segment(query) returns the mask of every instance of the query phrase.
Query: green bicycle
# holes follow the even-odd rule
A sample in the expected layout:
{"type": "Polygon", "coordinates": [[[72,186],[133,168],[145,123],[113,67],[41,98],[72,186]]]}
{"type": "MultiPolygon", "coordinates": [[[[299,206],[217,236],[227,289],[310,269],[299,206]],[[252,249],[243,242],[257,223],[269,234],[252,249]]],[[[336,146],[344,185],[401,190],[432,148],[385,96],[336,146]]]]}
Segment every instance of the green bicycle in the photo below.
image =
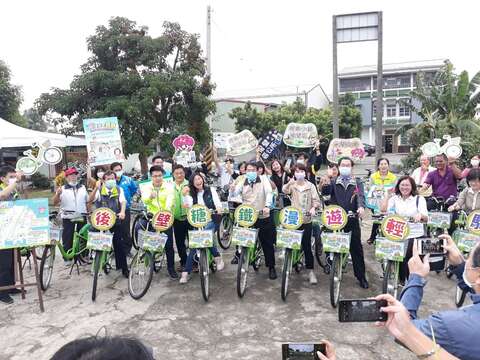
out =
{"type": "Polygon", "coordinates": [[[256,272],[258,271],[261,265],[262,259],[262,251],[259,245],[258,234],[258,229],[251,229],[250,227],[254,225],[258,217],[259,212],[249,205],[240,205],[235,212],[235,218],[236,226],[233,227],[232,236],[232,244],[239,246],[239,257],[238,261],[236,282],[237,284],[237,295],[241,298],[245,295],[247,284],[248,275],[250,264],[256,272]]]}
{"type": "Polygon", "coordinates": [[[164,249],[168,236],[164,232],[168,230],[173,224],[174,219],[172,213],[168,211],[160,211],[153,215],[143,211],[143,221],[139,221],[136,231],[137,235],[135,236],[138,240],[138,251],[133,258],[130,265],[130,271],[128,279],[128,290],[131,297],[136,300],[140,299],[147,293],[152,281],[154,272],[159,272],[163,265],[165,257],[165,253],[164,249]],[[143,229],[143,223],[147,223],[145,229],[143,229]]]}
{"type": "MultiPolygon", "coordinates": [[[[88,233],[90,226],[88,223],[80,227],[85,221],[86,214],[81,214],[77,218],[71,219],[74,224],[74,229],[72,247],[66,251],[64,248],[61,241],[62,235],[62,229],[57,226],[51,226],[51,238],[52,244],[45,246],[41,259],[40,266],[40,282],[42,290],[45,291],[49,288],[53,277],[53,271],[55,260],[56,248],[57,246],[64,260],[74,260],[70,269],[70,274],[71,274],[74,266],[77,266],[77,273],[79,274],[78,264],[87,264],[89,261],[89,250],[87,249],[88,233]]],[[[58,212],[52,212],[50,215],[50,220],[52,221],[58,216],[58,212]]],[[[65,214],[73,214],[74,212],[64,211],[65,214]]]]}
{"type": "Polygon", "coordinates": [[[222,249],[226,250],[230,247],[232,238],[232,230],[235,222],[234,215],[235,209],[227,204],[222,203],[224,208],[224,212],[221,217],[220,223],[218,228],[217,235],[217,239],[219,244],[222,249]]]}

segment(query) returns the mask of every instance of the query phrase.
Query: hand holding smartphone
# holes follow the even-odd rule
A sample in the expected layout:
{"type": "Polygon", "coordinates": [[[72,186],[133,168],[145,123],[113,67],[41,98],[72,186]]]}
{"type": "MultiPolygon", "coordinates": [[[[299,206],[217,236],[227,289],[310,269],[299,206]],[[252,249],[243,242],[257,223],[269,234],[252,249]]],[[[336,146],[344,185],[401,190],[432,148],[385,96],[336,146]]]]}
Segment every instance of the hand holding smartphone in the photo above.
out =
{"type": "Polygon", "coordinates": [[[363,299],[352,299],[350,300],[340,300],[339,305],[339,322],[372,322],[381,321],[383,322],[387,320],[387,314],[380,311],[381,308],[387,306],[387,300],[363,299]]]}
{"type": "Polygon", "coordinates": [[[299,359],[307,360],[305,359],[319,360],[319,357],[317,355],[317,351],[326,356],[326,344],[322,343],[286,343],[282,345],[282,360],[290,360],[299,359]]]}

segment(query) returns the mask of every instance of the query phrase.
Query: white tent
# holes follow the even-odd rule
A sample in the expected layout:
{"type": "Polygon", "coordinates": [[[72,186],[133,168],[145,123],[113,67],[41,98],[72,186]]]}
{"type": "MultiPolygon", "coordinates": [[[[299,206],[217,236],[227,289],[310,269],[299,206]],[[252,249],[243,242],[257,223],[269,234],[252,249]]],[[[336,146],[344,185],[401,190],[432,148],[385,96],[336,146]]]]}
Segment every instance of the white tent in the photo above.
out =
{"type": "Polygon", "coordinates": [[[67,136],[60,134],[37,131],[21,127],[0,118],[0,148],[25,147],[31,147],[34,142],[41,143],[47,140],[50,140],[52,146],[62,147],[71,146],[86,146],[86,142],[83,138],[71,136],[67,136]]]}

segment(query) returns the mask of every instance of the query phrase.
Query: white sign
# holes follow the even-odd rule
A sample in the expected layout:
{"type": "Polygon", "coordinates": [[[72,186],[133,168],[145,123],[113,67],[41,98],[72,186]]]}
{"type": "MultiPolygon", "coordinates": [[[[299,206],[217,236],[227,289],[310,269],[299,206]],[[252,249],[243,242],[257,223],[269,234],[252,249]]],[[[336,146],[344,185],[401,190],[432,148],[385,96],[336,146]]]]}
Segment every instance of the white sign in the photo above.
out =
{"type": "Polygon", "coordinates": [[[463,252],[466,253],[470,253],[472,249],[476,246],[476,244],[480,242],[480,236],[463,230],[457,230],[454,234],[454,238],[456,239],[458,248],[463,252]]]}
{"type": "Polygon", "coordinates": [[[228,142],[227,153],[231,156],[238,156],[246,154],[256,149],[258,141],[252,133],[248,130],[244,130],[228,138],[228,142]]]}
{"type": "Polygon", "coordinates": [[[112,247],[113,235],[114,234],[102,232],[89,232],[88,234],[87,247],[88,249],[102,251],[110,251],[112,247]]]}
{"type": "Polygon", "coordinates": [[[285,131],[283,138],[284,143],[288,146],[299,148],[305,148],[314,147],[318,139],[318,135],[316,126],[314,124],[310,123],[303,124],[299,123],[289,123],[285,131]]]}
{"type": "Polygon", "coordinates": [[[84,129],[88,155],[88,162],[90,166],[95,166],[109,164],[116,162],[121,162],[125,161],[120,134],[118,119],[114,117],[107,118],[83,119],[83,125],[84,129]]]}
{"type": "Polygon", "coordinates": [[[232,244],[234,245],[246,247],[254,247],[257,235],[257,230],[259,229],[253,229],[233,226],[232,237],[232,244]]]}
{"type": "Polygon", "coordinates": [[[334,138],[330,143],[327,152],[327,158],[330,162],[337,163],[341,157],[347,157],[351,158],[355,163],[364,159],[366,155],[362,141],[358,138],[344,139],[334,138]]]}
{"type": "Polygon", "coordinates": [[[214,147],[218,149],[227,149],[228,147],[228,139],[232,136],[236,134],[232,133],[228,133],[217,132],[213,133],[213,139],[214,147]]]}
{"type": "Polygon", "coordinates": [[[276,246],[280,248],[287,248],[299,250],[301,249],[301,245],[303,233],[303,231],[299,230],[295,230],[277,229],[277,242],[276,246]]]}
{"type": "Polygon", "coordinates": [[[154,252],[158,252],[162,250],[165,246],[168,237],[165,233],[153,232],[143,230],[139,230],[138,235],[138,244],[142,249],[147,250],[154,252]]]}
{"type": "Polygon", "coordinates": [[[335,232],[332,233],[328,232],[323,232],[321,236],[323,247],[324,252],[343,253],[349,253],[350,245],[351,233],[335,232]]]}
{"type": "Polygon", "coordinates": [[[441,139],[436,138],[433,142],[428,142],[421,147],[422,153],[429,157],[433,157],[438,155],[445,154],[447,157],[457,159],[461,157],[463,151],[461,145],[461,137],[457,137],[453,138],[449,135],[444,135],[443,138],[447,142],[441,145],[441,139]]]}
{"type": "Polygon", "coordinates": [[[202,248],[208,248],[213,246],[213,231],[211,230],[190,230],[192,231],[188,231],[189,239],[189,248],[193,249],[202,248]]]}
{"type": "Polygon", "coordinates": [[[401,262],[404,258],[406,249],[406,241],[392,241],[382,237],[377,237],[375,243],[375,255],[377,258],[401,262]]]}

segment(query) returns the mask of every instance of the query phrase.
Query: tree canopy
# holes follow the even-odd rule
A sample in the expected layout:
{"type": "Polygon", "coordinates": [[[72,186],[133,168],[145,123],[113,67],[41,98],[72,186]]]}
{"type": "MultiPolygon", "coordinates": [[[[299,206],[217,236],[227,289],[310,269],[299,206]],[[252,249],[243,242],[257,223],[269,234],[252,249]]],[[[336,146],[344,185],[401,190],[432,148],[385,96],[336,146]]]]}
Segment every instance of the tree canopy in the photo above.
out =
{"type": "Polygon", "coordinates": [[[26,124],[25,120],[21,116],[18,109],[23,100],[22,95],[21,88],[18,86],[11,83],[11,72],[8,66],[4,62],[0,60],[0,117],[8,121],[16,124],[25,126],[26,124]]]}
{"type": "Polygon", "coordinates": [[[92,55],[81,68],[81,74],[74,76],[69,89],[54,88],[51,92],[42,94],[35,104],[42,114],[51,113],[59,115],[53,118],[55,124],[61,124],[66,133],[82,129],[82,120],[86,118],[110,116],[117,116],[126,153],[139,153],[143,171],[146,171],[146,159],[150,152],[154,143],[159,141],[170,142],[172,137],[181,132],[187,132],[196,139],[199,144],[207,142],[209,138],[208,125],[204,119],[215,109],[215,103],[208,98],[212,94],[213,87],[206,75],[205,65],[197,35],[186,32],[177,23],[167,22],[163,23],[163,33],[158,37],[148,36],[148,28],[124,17],[115,17],[110,19],[107,27],[102,25],[97,27],[94,35],[87,38],[87,46],[92,55]]]}

